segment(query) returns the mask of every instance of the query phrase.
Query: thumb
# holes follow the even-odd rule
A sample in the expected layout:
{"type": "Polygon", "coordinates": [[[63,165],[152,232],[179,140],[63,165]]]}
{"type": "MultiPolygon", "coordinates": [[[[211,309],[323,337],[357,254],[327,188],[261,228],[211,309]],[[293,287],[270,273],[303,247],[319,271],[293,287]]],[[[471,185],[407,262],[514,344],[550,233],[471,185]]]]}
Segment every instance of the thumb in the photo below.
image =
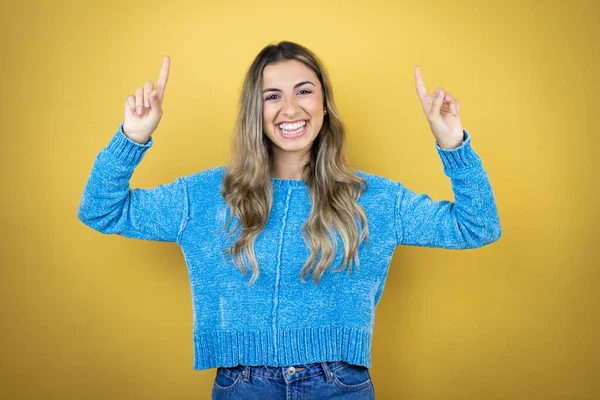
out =
{"type": "Polygon", "coordinates": [[[429,115],[429,119],[431,120],[436,119],[438,118],[440,114],[440,110],[443,103],[445,97],[445,93],[443,89],[439,89],[434,92],[434,101],[430,110],[429,115]]]}

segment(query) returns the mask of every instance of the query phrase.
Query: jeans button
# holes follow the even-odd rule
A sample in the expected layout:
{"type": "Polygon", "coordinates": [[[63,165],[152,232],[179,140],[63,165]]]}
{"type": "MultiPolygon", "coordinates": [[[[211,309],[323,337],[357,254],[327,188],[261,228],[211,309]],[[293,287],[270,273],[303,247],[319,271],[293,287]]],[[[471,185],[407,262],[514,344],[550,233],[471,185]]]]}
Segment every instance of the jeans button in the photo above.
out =
{"type": "Polygon", "coordinates": [[[289,375],[293,375],[295,372],[295,368],[293,367],[289,367],[287,370],[287,371],[289,375]]]}

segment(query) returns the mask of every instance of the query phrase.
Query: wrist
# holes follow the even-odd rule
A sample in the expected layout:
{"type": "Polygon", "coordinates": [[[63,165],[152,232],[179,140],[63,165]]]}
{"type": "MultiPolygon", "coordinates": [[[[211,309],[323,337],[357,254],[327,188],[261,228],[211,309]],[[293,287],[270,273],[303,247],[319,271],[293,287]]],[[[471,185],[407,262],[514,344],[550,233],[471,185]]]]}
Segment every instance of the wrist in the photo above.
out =
{"type": "Polygon", "coordinates": [[[437,144],[441,149],[446,150],[453,150],[461,146],[463,143],[465,139],[464,130],[459,138],[441,140],[437,140],[437,144]]]}

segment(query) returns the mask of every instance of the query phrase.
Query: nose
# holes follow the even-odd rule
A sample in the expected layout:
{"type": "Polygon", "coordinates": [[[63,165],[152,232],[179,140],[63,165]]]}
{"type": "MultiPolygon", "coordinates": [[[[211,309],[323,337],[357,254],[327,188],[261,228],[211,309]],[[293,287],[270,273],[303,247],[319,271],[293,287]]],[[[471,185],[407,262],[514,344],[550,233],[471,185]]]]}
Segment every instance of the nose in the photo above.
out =
{"type": "Polygon", "coordinates": [[[296,101],[293,97],[287,97],[284,101],[284,102],[282,106],[282,114],[291,119],[296,115],[299,109],[299,107],[296,101]]]}

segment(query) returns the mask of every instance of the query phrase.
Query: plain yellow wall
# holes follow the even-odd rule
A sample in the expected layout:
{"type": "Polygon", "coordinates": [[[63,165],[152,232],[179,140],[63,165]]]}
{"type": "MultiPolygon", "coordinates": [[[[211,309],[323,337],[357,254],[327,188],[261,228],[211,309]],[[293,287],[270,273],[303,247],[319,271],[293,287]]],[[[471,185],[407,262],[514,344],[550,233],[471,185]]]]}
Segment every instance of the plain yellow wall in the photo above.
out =
{"type": "Polygon", "coordinates": [[[164,54],[173,59],[161,125],[155,135],[155,144],[133,176],[132,187],[150,187],[227,162],[240,82],[253,57],[270,41],[294,40],[314,50],[330,70],[337,102],[349,132],[348,153],[352,167],[392,178],[437,200],[453,198],[449,180],[445,175],[414,89],[413,66],[420,65],[429,91],[440,85],[461,100],[461,118],[488,173],[497,199],[503,231],[500,241],[480,249],[460,251],[407,247],[396,250],[382,301],[377,310],[371,371],[378,399],[434,400],[493,399],[600,399],[600,356],[598,273],[598,145],[600,6],[593,1],[500,2],[286,1],[21,1],[0,5],[0,121],[2,177],[0,263],[0,398],[8,399],[209,399],[215,370],[193,371],[192,312],[187,271],[178,245],[105,236],[84,226],[76,217],[79,200],[97,153],[108,143],[122,119],[124,99],[148,79],[156,80],[164,54]]]}

